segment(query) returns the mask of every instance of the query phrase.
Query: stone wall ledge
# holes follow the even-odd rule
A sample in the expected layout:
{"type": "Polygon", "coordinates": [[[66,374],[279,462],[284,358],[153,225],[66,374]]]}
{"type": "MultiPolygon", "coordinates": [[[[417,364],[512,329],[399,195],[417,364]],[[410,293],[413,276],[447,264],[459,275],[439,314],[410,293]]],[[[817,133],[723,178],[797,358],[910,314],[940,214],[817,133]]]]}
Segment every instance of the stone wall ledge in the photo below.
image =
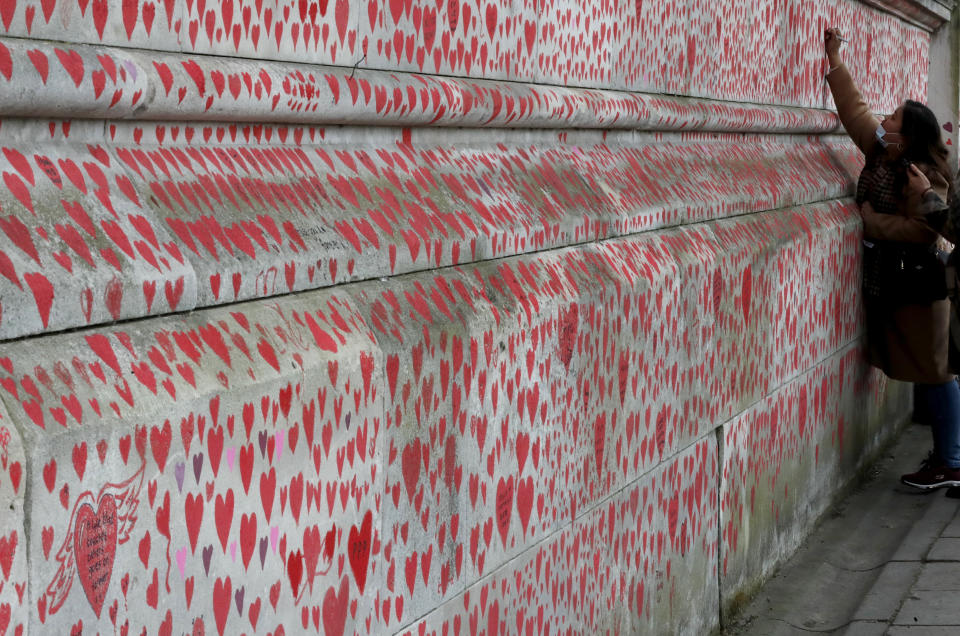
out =
{"type": "Polygon", "coordinates": [[[6,121],[0,129],[0,174],[7,189],[0,194],[0,339],[163,314],[574,245],[661,228],[845,197],[861,160],[852,145],[835,137],[718,136],[703,133],[655,134],[585,132],[565,137],[543,131],[519,132],[494,144],[481,132],[458,131],[448,137],[424,128],[423,140],[406,133],[355,135],[354,131],[236,125],[199,126],[6,121]],[[96,143],[94,134],[106,135],[111,141],[96,143]]]}
{"type": "Polygon", "coordinates": [[[13,620],[26,622],[30,634],[123,627],[189,632],[199,619],[211,634],[274,630],[279,623],[292,634],[333,605],[346,633],[389,634],[451,620],[525,620],[524,595],[552,598],[552,589],[565,588],[539,619],[591,633],[619,623],[637,631],[706,633],[719,622],[718,603],[770,570],[830,500],[833,485],[853,476],[866,447],[874,447],[904,412],[879,408],[887,397],[902,392],[866,366],[861,355],[858,274],[860,223],[853,205],[834,202],[739,217],[575,247],[319,290],[276,301],[264,300],[4,344],[0,357],[0,422],[14,431],[9,455],[19,466],[13,493],[0,490],[0,502],[14,501],[15,515],[0,529],[17,537],[8,596],[26,590],[13,620]]]}
{"type": "Polygon", "coordinates": [[[862,0],[864,4],[872,6],[888,12],[907,22],[931,32],[935,31],[949,21],[952,10],[956,4],[956,0],[862,0]]]}
{"type": "Polygon", "coordinates": [[[314,65],[62,43],[0,37],[0,117],[166,120],[188,123],[229,121],[312,125],[417,126],[578,129],[583,128],[682,131],[792,133],[806,134],[835,132],[840,124],[834,113],[821,109],[718,101],[699,98],[373,70],[360,67],[314,65]]]}

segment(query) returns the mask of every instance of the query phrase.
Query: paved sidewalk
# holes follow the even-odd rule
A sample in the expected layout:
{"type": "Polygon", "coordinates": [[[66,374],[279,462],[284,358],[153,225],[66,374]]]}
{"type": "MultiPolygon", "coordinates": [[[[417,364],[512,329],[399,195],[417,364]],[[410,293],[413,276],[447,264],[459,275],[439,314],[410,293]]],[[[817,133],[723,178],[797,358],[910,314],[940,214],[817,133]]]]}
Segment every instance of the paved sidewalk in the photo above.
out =
{"type": "Polygon", "coordinates": [[[960,636],[960,497],[960,493],[941,489],[926,494],[898,483],[899,474],[914,471],[931,447],[929,428],[913,424],[874,468],[869,480],[831,510],[793,558],[781,568],[723,632],[730,636],[796,636],[814,633],[842,636],[960,636]]]}

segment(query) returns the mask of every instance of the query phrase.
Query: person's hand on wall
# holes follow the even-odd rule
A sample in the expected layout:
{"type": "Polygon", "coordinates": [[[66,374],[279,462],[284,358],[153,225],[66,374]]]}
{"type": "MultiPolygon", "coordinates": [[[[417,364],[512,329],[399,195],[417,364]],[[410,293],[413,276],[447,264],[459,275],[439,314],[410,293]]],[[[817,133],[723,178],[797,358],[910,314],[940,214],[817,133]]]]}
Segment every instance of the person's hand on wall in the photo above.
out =
{"type": "Polygon", "coordinates": [[[831,69],[832,69],[842,64],[842,58],[840,54],[840,49],[842,42],[840,30],[836,28],[830,28],[825,30],[824,35],[824,40],[825,50],[831,69]]]}
{"type": "Polygon", "coordinates": [[[907,192],[908,196],[914,196],[921,197],[925,194],[927,190],[931,189],[931,184],[928,178],[915,164],[911,163],[907,171],[907,192]]]}

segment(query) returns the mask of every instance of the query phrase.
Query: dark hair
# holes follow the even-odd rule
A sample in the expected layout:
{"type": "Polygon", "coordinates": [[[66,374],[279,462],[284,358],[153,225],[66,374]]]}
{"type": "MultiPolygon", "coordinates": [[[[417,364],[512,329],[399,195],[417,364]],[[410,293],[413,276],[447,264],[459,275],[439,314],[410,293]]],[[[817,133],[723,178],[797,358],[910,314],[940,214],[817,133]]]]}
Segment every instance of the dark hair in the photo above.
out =
{"type": "Polygon", "coordinates": [[[952,183],[951,172],[948,161],[949,152],[942,139],[939,123],[934,113],[922,103],[912,100],[906,100],[903,106],[902,123],[900,133],[906,140],[904,151],[898,163],[897,175],[895,179],[895,186],[899,191],[904,187],[907,177],[906,171],[909,163],[913,163],[919,166],[927,166],[940,174],[947,183],[952,183]]]}

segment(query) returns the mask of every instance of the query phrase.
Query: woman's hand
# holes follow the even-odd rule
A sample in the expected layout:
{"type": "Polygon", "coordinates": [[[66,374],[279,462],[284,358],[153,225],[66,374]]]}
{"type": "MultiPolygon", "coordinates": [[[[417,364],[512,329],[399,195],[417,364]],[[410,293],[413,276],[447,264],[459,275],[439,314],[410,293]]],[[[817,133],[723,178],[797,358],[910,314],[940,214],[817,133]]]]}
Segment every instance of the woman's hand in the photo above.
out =
{"type": "Polygon", "coordinates": [[[931,188],[931,183],[927,177],[915,164],[911,163],[908,168],[907,173],[907,192],[908,196],[915,196],[922,197],[925,192],[931,188]]]}
{"type": "Polygon", "coordinates": [[[860,216],[864,223],[868,223],[872,215],[876,214],[870,202],[866,200],[859,209],[860,216]]]}
{"type": "Polygon", "coordinates": [[[840,54],[841,40],[841,34],[838,28],[827,28],[824,33],[824,41],[825,51],[831,67],[839,66],[842,62],[840,54]]]}

